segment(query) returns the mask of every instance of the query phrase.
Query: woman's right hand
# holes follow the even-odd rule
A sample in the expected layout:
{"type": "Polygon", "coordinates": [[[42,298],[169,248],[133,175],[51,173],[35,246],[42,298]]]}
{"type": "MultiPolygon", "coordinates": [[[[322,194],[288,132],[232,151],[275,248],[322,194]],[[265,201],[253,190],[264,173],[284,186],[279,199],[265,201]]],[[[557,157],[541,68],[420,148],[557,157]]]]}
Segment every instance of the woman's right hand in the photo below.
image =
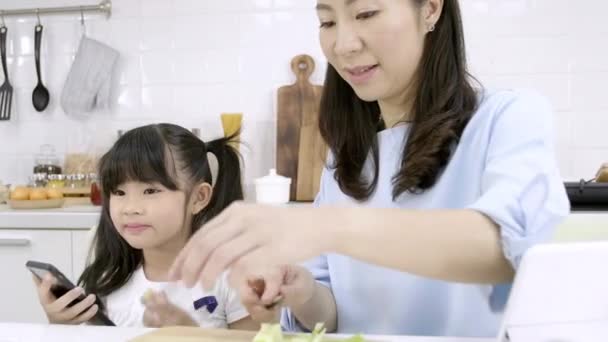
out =
{"type": "Polygon", "coordinates": [[[312,274],[306,268],[295,265],[285,265],[271,270],[260,276],[248,277],[244,283],[239,286],[241,299],[243,304],[256,322],[275,322],[279,320],[280,308],[282,306],[293,308],[306,304],[313,296],[315,291],[316,282],[312,274]]]}
{"type": "Polygon", "coordinates": [[[35,276],[33,276],[37,289],[39,300],[43,308],[50,323],[57,324],[80,324],[88,321],[93,318],[99,309],[97,304],[95,304],[95,295],[91,294],[81,301],[70,307],[67,306],[82,294],[84,294],[84,290],[80,287],[76,287],[57,299],[51,292],[51,288],[56,281],[52,276],[48,275],[41,281],[35,276]]]}

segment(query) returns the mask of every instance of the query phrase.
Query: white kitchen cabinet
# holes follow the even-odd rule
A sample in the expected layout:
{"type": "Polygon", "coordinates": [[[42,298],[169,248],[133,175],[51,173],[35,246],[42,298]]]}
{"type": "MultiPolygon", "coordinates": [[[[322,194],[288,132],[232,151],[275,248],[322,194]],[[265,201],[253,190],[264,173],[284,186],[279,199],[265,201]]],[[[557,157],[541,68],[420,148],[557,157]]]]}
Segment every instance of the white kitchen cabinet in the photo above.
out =
{"type": "Polygon", "coordinates": [[[93,236],[92,237],[93,231],[91,230],[71,230],[72,240],[72,270],[73,278],[71,278],[75,284],[82,273],[85,267],[89,251],[93,236]]]}
{"type": "Polygon", "coordinates": [[[0,321],[21,322],[35,322],[40,323],[47,322],[46,317],[39,303],[37,293],[30,271],[24,265],[29,260],[34,260],[52,263],[68,277],[72,277],[72,243],[71,232],[67,230],[50,230],[0,229],[0,264],[3,272],[0,284],[0,321]]]}

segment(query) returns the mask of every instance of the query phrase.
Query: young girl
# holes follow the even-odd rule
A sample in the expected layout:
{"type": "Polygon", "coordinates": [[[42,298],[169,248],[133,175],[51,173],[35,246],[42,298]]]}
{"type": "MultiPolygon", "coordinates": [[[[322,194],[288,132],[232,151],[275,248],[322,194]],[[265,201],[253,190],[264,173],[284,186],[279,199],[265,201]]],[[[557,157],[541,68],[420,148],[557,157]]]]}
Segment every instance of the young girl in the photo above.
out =
{"type": "Polygon", "coordinates": [[[143,326],[190,325],[221,328],[259,329],[242,306],[236,293],[228,286],[225,278],[218,281],[210,292],[197,287],[190,289],[167,282],[168,269],[177,254],[194,232],[234,201],[243,199],[238,153],[228,145],[230,137],[205,143],[184,128],[170,124],[155,124],[134,129],[124,134],[102,158],[98,167],[104,198],[101,216],[90,254],[93,258],[79,279],[80,288],[74,289],[60,298],[55,298],[50,291],[53,279],[45,279],[37,284],[40,301],[51,323],[76,324],[89,321],[100,309],[118,326],[143,326]],[[207,152],[213,153],[219,162],[217,176],[213,178],[207,152]],[[66,306],[82,293],[90,294],[85,299],[70,307],[66,306]],[[102,299],[96,305],[95,295],[102,299]]]}

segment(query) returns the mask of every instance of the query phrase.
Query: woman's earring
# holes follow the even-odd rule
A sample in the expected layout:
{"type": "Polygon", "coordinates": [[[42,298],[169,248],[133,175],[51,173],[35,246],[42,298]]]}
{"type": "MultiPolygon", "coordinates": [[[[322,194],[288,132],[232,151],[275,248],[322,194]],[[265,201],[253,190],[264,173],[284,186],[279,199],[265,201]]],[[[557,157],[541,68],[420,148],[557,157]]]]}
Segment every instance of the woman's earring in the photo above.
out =
{"type": "Polygon", "coordinates": [[[435,29],[435,24],[431,24],[429,28],[428,29],[429,32],[433,32],[435,29]]]}

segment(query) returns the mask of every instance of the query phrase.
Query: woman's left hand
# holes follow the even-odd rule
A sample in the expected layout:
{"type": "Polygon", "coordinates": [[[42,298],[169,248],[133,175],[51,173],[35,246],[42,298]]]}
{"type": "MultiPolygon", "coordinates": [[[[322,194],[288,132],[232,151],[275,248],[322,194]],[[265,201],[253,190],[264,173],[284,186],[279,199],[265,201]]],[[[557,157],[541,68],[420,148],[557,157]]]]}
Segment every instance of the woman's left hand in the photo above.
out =
{"type": "Polygon", "coordinates": [[[211,288],[216,278],[224,271],[230,268],[232,273],[237,273],[243,278],[264,270],[273,266],[298,263],[315,257],[332,249],[332,237],[328,230],[332,227],[331,219],[336,214],[326,209],[312,208],[290,208],[240,203],[234,203],[194,234],[176,259],[170,271],[170,279],[181,280],[190,287],[199,281],[207,288],[211,288]]]}
{"type": "Polygon", "coordinates": [[[144,312],[143,322],[146,327],[186,326],[199,326],[185,311],[171,303],[164,292],[156,292],[149,290],[142,299],[142,302],[146,308],[144,312]]]}

